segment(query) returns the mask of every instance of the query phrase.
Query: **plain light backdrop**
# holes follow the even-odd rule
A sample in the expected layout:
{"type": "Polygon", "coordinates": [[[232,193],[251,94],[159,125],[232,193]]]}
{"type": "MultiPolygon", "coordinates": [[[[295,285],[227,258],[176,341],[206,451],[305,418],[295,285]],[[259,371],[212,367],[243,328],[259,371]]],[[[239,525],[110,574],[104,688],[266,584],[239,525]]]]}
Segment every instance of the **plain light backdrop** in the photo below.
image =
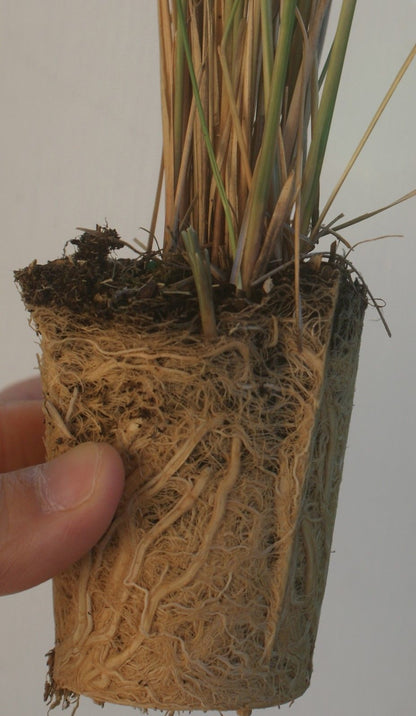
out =
{"type": "MultiPolygon", "coordinates": [[[[92,227],[107,220],[127,240],[144,237],[141,227],[149,227],[161,149],[156,1],[147,0],[0,0],[1,196],[0,328],[2,385],[35,373],[37,344],[13,281],[12,272],[36,258],[41,262],[60,256],[64,243],[76,235],[76,226],[92,227]]],[[[393,335],[389,340],[374,309],[367,312],[357,387],[327,588],[316,648],[311,688],[290,709],[295,716],[410,716],[415,713],[414,696],[416,671],[415,448],[416,424],[415,416],[416,322],[415,316],[416,204],[414,199],[346,233],[350,243],[386,234],[405,235],[358,247],[352,257],[375,296],[386,300],[385,315],[393,335]]],[[[407,53],[415,42],[416,0],[359,0],[324,172],[322,196],[328,195],[407,53]]],[[[416,68],[411,67],[337,199],[331,217],[342,211],[349,218],[384,205],[416,186],[415,116],[416,68]]],[[[46,652],[54,644],[50,583],[0,601],[0,713],[5,716],[41,716],[47,712],[42,700],[46,652]]],[[[92,716],[101,713],[91,701],[82,698],[79,716],[92,716]]],[[[129,708],[107,705],[104,713],[112,716],[133,713],[129,708]]],[[[336,0],[333,9],[333,21],[341,2],[336,0]]]]}

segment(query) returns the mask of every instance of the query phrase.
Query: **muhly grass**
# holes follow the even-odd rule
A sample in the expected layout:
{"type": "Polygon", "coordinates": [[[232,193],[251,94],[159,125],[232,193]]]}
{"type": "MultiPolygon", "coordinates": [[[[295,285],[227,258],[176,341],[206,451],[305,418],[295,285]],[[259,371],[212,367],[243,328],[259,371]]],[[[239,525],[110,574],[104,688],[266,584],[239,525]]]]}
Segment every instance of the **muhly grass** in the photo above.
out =
{"type": "Polygon", "coordinates": [[[158,0],[159,15],[165,205],[164,256],[176,251],[184,252],[191,266],[197,288],[204,335],[213,337],[215,324],[210,287],[211,278],[232,284],[249,295],[254,286],[287,262],[294,261],[297,310],[300,319],[299,268],[301,259],[315,249],[319,239],[328,233],[351,248],[340,233],[343,229],[414,195],[414,191],[384,207],[342,223],[340,218],[324,223],[335,197],[416,52],[414,46],[393,82],[324,208],[320,209],[320,178],[357,0],[343,0],[327,57],[322,56],[332,0],[158,0]]]}
{"type": "Polygon", "coordinates": [[[85,441],[108,442],[120,453],[126,472],[126,488],[108,530],[90,552],[54,579],[55,646],[49,653],[45,697],[50,706],[77,707],[80,693],[103,705],[106,701],[162,711],[231,710],[249,716],[251,709],[290,703],[309,687],[314,647],[327,575],[338,494],[352,408],[362,326],[369,293],[363,281],[351,281],[349,255],[338,257],[334,241],[329,256],[338,272],[314,246],[326,232],[351,248],[340,232],[375,212],[344,222],[340,216],[325,223],[330,204],[416,51],[411,52],[324,208],[320,208],[319,181],[356,2],[343,0],[329,56],[322,57],[330,4],[329,0],[159,0],[166,212],[163,264],[152,250],[137,259],[113,259],[109,252],[123,246],[114,230],[98,228],[75,240],[76,253],[41,266],[36,261],[15,274],[41,343],[40,367],[45,397],[45,447],[48,460],[85,441]],[[198,333],[192,281],[196,287],[204,341],[198,333]],[[258,300],[265,283],[274,283],[265,300],[258,300]]]}

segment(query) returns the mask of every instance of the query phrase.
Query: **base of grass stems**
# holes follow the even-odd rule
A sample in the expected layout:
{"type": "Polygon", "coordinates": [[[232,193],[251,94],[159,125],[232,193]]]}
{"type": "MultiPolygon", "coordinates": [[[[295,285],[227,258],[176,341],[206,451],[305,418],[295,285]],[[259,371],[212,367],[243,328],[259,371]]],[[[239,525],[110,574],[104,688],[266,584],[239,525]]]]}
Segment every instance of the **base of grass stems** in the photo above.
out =
{"type": "Polygon", "coordinates": [[[126,318],[119,325],[88,323],[66,310],[30,306],[34,323],[41,336],[41,371],[45,396],[46,446],[48,459],[85,440],[109,441],[121,452],[127,473],[125,493],[109,530],[88,555],[53,580],[56,641],[50,656],[46,695],[50,704],[68,706],[84,693],[99,703],[109,702],[165,710],[244,710],[287,703],[303,694],[310,682],[313,652],[327,573],[336,507],[352,404],[365,302],[363,288],[353,284],[346,272],[324,264],[318,272],[303,266],[301,276],[303,327],[301,353],[294,311],[293,275],[280,275],[278,285],[261,305],[249,305],[242,313],[218,310],[218,340],[209,343],[170,322],[150,331],[135,318],[134,331],[126,318]]]}

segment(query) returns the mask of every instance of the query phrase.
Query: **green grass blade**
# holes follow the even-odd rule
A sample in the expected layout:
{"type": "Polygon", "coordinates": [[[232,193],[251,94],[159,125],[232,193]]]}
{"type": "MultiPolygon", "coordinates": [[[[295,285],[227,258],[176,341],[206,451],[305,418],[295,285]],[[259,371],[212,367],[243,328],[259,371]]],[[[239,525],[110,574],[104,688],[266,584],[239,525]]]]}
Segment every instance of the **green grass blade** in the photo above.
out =
{"type": "Polygon", "coordinates": [[[269,101],[271,80],[273,65],[273,26],[272,9],[270,0],[261,0],[260,8],[261,12],[261,26],[263,65],[263,77],[265,104],[268,105],[269,101]]]}
{"type": "Polygon", "coordinates": [[[356,0],[343,0],[337,28],[329,61],[317,118],[305,167],[301,198],[301,233],[305,235],[309,233],[311,219],[316,208],[316,202],[319,192],[319,180],[325,153],[337,95],[348,42],[356,4],[356,0]]]}
{"type": "Polygon", "coordinates": [[[416,56],[416,44],[415,44],[402,65],[377,110],[347,165],[340,178],[331,193],[320,215],[314,230],[312,236],[316,235],[332,204],[367,141],[374,129],[381,115],[384,111],[395,91],[399,83],[416,56]]]}
{"type": "MultiPolygon", "coordinates": [[[[390,203],[382,207],[377,209],[360,215],[356,217],[341,224],[337,224],[330,228],[334,231],[340,231],[346,228],[366,220],[386,211],[395,206],[416,196],[416,189],[411,191],[390,203]]],[[[320,236],[324,236],[326,234],[325,227],[323,227],[323,230],[320,236]]]]}
{"type": "Polygon", "coordinates": [[[248,150],[242,128],[238,108],[235,101],[232,79],[227,59],[227,48],[228,40],[232,30],[234,30],[236,11],[240,5],[240,0],[235,0],[229,17],[226,24],[221,44],[218,49],[218,53],[223,73],[224,90],[228,98],[230,111],[234,128],[241,153],[241,160],[247,183],[249,187],[252,179],[252,173],[248,154],[248,150]]]}
{"type": "Polygon", "coordinates": [[[206,250],[204,251],[200,246],[196,232],[191,227],[187,230],[182,232],[181,235],[187,254],[196,286],[202,326],[203,334],[207,340],[212,340],[217,337],[217,332],[212,287],[210,265],[206,250]]]}
{"type": "Polygon", "coordinates": [[[221,174],[216,161],[214,149],[209,135],[209,131],[202,104],[197,81],[192,60],[192,55],[187,34],[185,18],[183,7],[182,0],[176,0],[178,16],[178,26],[181,33],[191,81],[193,94],[208,155],[211,167],[217,186],[224,210],[229,237],[232,258],[235,256],[236,246],[236,242],[231,209],[229,204],[221,174]]]}
{"type": "Polygon", "coordinates": [[[255,166],[252,185],[243,222],[243,230],[240,234],[239,241],[239,253],[234,264],[231,276],[231,282],[235,283],[241,264],[242,284],[244,289],[249,290],[251,282],[251,275],[261,247],[263,225],[270,189],[270,184],[275,162],[278,130],[287,74],[297,4],[296,0],[286,0],[281,4],[280,17],[280,25],[272,73],[269,104],[266,109],[266,115],[262,146],[255,166]]]}

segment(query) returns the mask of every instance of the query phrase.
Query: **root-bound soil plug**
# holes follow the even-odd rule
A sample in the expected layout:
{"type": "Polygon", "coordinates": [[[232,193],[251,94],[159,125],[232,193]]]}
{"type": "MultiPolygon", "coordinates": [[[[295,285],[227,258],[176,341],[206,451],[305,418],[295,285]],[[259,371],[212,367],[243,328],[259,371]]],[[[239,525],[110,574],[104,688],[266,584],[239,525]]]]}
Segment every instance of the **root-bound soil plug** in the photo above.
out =
{"type": "Polygon", "coordinates": [[[166,710],[252,709],[282,704],[302,695],[310,682],[314,645],[327,573],[335,513],[351,411],[365,303],[365,289],[351,278],[341,260],[300,265],[300,291],[303,323],[300,337],[296,315],[293,270],[282,271],[270,293],[247,300],[218,289],[216,297],[217,340],[205,341],[199,333],[195,295],[184,296],[181,264],[171,266],[169,283],[155,259],[114,259],[106,253],[119,244],[116,233],[108,232],[98,240],[85,234],[78,242],[78,253],[43,266],[33,264],[17,274],[23,297],[41,339],[41,371],[45,397],[47,458],[86,440],[108,441],[121,452],[127,472],[126,490],[109,530],[91,552],[54,580],[56,643],[51,657],[47,695],[51,703],[67,705],[80,693],[99,701],[166,710]]]}

